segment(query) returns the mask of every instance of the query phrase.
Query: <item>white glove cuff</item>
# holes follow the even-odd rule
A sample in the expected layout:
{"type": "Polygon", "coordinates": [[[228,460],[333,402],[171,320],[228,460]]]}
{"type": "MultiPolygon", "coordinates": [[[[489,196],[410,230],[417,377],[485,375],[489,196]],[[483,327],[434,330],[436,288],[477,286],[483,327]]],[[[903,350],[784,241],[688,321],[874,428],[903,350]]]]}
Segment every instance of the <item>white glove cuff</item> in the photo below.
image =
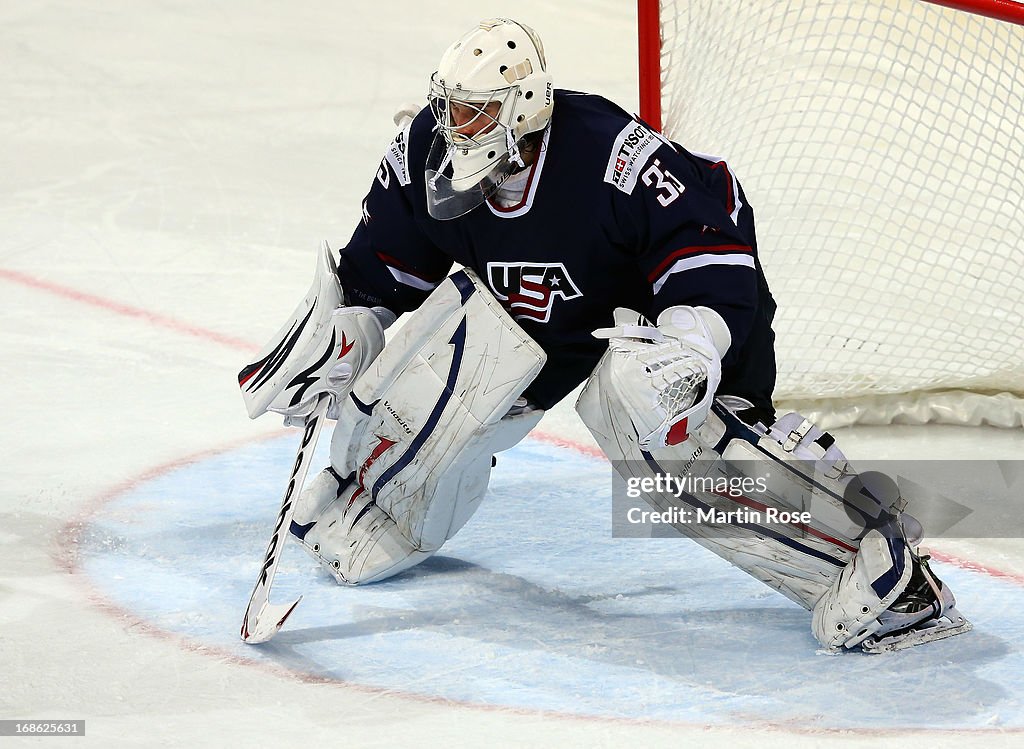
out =
{"type": "Polygon", "coordinates": [[[731,333],[724,319],[713,309],[706,307],[675,306],[666,309],[659,315],[657,323],[659,328],[669,335],[699,348],[711,344],[721,360],[731,346],[732,338],[731,333]]]}

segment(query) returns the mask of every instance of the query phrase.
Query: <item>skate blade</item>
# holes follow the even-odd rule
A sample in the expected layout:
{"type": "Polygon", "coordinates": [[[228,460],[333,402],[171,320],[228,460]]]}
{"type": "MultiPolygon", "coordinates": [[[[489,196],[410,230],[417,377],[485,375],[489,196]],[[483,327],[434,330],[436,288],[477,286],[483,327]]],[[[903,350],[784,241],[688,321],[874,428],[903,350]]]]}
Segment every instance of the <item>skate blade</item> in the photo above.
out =
{"type": "Polygon", "coordinates": [[[861,643],[861,647],[864,652],[873,653],[890,652],[944,639],[967,632],[973,629],[973,625],[954,608],[950,608],[941,619],[930,620],[920,627],[876,638],[870,637],[861,643]]]}

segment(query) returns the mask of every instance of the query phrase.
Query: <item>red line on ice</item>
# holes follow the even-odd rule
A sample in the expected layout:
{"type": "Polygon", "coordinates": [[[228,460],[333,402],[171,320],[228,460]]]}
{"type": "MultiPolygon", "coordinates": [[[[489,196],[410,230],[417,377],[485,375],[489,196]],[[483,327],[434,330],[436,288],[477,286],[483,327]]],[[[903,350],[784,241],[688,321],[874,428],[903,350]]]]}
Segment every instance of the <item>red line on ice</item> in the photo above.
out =
{"type": "Polygon", "coordinates": [[[20,272],[7,269],[0,269],[0,279],[46,292],[65,299],[81,303],[113,313],[147,322],[154,326],[202,339],[207,341],[250,352],[259,348],[250,342],[185,322],[171,317],[95,295],[20,272]]]}

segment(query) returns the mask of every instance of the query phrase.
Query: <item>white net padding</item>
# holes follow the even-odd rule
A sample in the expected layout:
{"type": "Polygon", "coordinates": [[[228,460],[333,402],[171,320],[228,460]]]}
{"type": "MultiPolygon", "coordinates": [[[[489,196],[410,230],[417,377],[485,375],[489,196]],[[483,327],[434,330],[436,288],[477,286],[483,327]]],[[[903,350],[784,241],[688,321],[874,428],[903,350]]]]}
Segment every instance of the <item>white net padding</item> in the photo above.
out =
{"type": "Polygon", "coordinates": [[[776,322],[780,376],[776,398],[830,423],[943,421],[1018,426],[1024,423],[1024,27],[912,0],[721,3],[710,0],[661,2],[663,116],[665,133],[691,150],[724,156],[740,178],[757,217],[760,257],[780,307],[776,322]]]}

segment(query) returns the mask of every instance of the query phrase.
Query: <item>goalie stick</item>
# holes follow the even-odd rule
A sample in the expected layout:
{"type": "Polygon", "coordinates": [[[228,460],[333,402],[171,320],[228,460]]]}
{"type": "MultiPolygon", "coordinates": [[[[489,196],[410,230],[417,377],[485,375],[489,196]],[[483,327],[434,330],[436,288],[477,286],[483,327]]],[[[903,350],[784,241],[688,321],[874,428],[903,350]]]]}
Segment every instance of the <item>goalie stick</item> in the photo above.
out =
{"type": "Polygon", "coordinates": [[[240,630],[242,640],[251,644],[266,642],[276,634],[301,600],[301,596],[290,604],[273,604],[269,599],[271,588],[283,550],[293,514],[294,499],[302,489],[331,398],[329,393],[321,393],[313,410],[306,418],[303,434],[273,532],[259,576],[251,595],[240,630]]]}

